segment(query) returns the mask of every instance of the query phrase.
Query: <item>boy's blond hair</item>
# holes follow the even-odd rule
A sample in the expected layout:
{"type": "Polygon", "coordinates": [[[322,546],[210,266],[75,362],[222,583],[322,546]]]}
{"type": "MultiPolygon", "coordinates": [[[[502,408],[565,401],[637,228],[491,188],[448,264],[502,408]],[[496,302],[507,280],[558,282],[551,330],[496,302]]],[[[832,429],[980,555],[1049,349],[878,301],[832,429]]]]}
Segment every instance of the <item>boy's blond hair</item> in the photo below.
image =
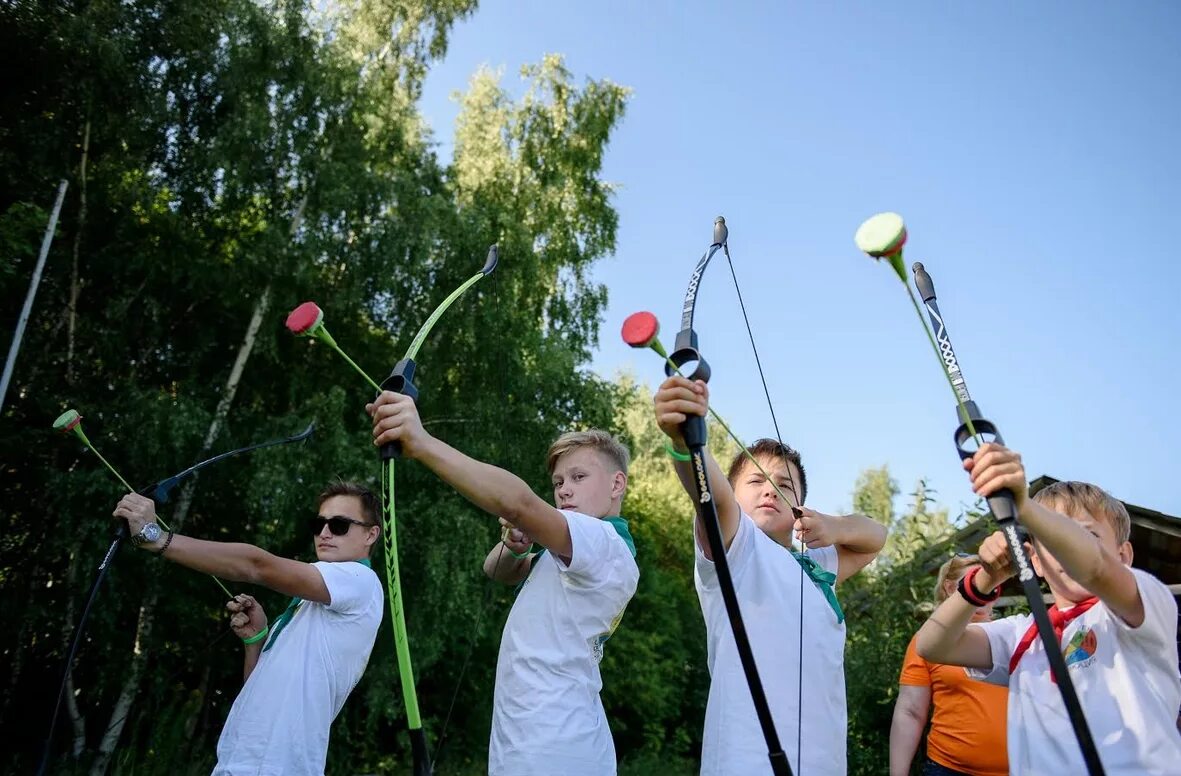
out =
{"type": "Polygon", "coordinates": [[[945,583],[950,580],[957,582],[962,578],[969,568],[980,564],[979,556],[960,553],[943,564],[939,570],[934,590],[934,596],[937,603],[941,603],[949,597],[949,593],[945,588],[945,583]]]}
{"type": "Polygon", "coordinates": [[[1131,522],[1130,517],[1124,505],[1101,488],[1088,483],[1076,481],[1061,481],[1039,491],[1033,498],[1038,503],[1060,513],[1075,517],[1084,511],[1096,519],[1105,520],[1112,527],[1117,543],[1122,544],[1130,540],[1131,522]]]}
{"type": "Polygon", "coordinates": [[[590,448],[604,456],[621,471],[626,475],[628,471],[630,456],[628,449],[612,435],[602,430],[592,429],[585,431],[566,432],[552,443],[547,453],[547,472],[552,474],[560,457],[576,449],[590,448]]]}

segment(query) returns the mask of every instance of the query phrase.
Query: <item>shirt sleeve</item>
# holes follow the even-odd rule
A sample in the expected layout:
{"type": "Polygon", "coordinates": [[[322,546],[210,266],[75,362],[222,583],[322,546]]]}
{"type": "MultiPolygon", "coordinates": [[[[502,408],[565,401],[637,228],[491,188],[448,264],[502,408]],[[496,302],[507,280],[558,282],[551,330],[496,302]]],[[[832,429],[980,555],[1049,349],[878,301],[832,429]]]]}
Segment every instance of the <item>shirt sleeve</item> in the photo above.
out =
{"type": "Polygon", "coordinates": [[[1166,585],[1149,573],[1140,569],[1131,569],[1136,579],[1144,609],[1145,619],[1139,626],[1134,628],[1117,616],[1112,615],[1110,619],[1116,623],[1116,627],[1135,638],[1170,649],[1176,638],[1178,608],[1175,598],[1166,585]]]}
{"type": "Polygon", "coordinates": [[[561,514],[566,518],[571,540],[571,558],[568,566],[557,555],[552,554],[560,572],[593,583],[598,583],[609,578],[621,553],[631,557],[630,550],[611,524],[600,519],[562,509],[561,514]]]}
{"type": "Polygon", "coordinates": [[[966,627],[982,629],[989,640],[992,662],[992,667],[985,669],[965,667],[966,674],[972,679],[1002,686],[1009,686],[1009,662],[1018,643],[1032,621],[1031,615],[1017,615],[985,623],[972,623],[966,627]]]}
{"type": "MultiPolygon", "coordinates": [[[[754,522],[745,512],[741,512],[737,530],[729,548],[726,552],[726,557],[730,567],[732,576],[736,578],[741,575],[743,568],[748,565],[755,550],[755,544],[758,539],[756,535],[760,530],[754,522]]],[[[715,563],[705,555],[701,541],[708,541],[706,537],[699,535],[695,517],[693,530],[695,551],[695,563],[699,578],[705,589],[715,589],[718,585],[716,567],[715,563]]]]}
{"type": "Polygon", "coordinates": [[[361,610],[369,601],[373,594],[375,575],[373,571],[365,565],[353,561],[341,562],[328,562],[320,561],[312,564],[320,573],[329,592],[330,602],[326,608],[331,611],[342,614],[350,614],[361,610]]]}
{"type": "Polygon", "coordinates": [[[916,654],[917,633],[910,641],[907,648],[899,681],[901,685],[928,687],[932,684],[929,664],[916,654]]]}
{"type": "Polygon", "coordinates": [[[824,570],[834,574],[838,574],[839,558],[839,554],[836,546],[829,546],[807,551],[807,555],[824,570]]]}

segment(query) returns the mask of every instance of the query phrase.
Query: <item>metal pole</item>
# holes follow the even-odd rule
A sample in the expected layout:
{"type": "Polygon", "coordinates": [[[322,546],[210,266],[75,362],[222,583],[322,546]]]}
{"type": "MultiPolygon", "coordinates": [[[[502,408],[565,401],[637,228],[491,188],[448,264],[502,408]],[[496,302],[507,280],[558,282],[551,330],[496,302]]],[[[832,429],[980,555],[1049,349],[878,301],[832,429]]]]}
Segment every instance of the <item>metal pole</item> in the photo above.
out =
{"type": "Polygon", "coordinates": [[[12,375],[23,334],[30,316],[33,303],[41,278],[43,270],[54,234],[68,184],[64,178],[59,185],[57,196],[41,246],[38,260],[30,284],[29,290],[15,330],[0,382],[0,412],[2,412],[6,395],[12,375]]]}

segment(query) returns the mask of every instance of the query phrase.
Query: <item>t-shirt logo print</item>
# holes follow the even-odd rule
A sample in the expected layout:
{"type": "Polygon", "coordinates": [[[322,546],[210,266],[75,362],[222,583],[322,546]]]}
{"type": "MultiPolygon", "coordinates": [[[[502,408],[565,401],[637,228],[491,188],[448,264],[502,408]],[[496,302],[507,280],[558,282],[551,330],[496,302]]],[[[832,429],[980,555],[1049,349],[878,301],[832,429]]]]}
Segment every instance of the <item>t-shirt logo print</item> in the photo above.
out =
{"type": "Polygon", "coordinates": [[[1069,666],[1091,660],[1097,652],[1097,637],[1093,628],[1085,628],[1076,633],[1066,646],[1063,653],[1066,665],[1069,666]]]}

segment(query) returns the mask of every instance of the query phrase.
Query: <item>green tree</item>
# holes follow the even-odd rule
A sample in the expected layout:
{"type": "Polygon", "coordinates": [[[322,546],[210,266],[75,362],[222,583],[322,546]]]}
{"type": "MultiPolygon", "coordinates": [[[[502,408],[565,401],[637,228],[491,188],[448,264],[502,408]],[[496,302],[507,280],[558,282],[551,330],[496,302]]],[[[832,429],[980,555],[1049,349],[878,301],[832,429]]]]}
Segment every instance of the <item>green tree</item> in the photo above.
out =
{"type": "Polygon", "coordinates": [[[890,475],[888,465],[883,464],[880,468],[867,468],[861,472],[854,486],[853,497],[853,511],[871,517],[889,528],[895,523],[894,499],[901,493],[898,484],[890,475]]]}
{"type": "Polygon", "coordinates": [[[899,674],[908,642],[931,610],[932,568],[946,558],[930,556],[954,532],[947,508],[935,506],[932,492],[920,478],[904,513],[896,514],[893,503],[901,491],[886,465],[863,471],[856,481],[853,497],[854,508],[886,524],[889,531],[885,548],[868,573],[857,575],[841,587],[840,595],[847,613],[845,666],[848,709],[849,774],[879,774],[888,771],[888,739],[899,674]]]}
{"type": "MultiPolygon", "coordinates": [[[[376,376],[391,366],[432,307],[479,266],[489,243],[500,243],[503,267],[445,319],[420,353],[423,419],[432,431],[474,454],[508,466],[547,493],[542,453],[560,430],[591,425],[612,428],[620,391],[585,370],[607,295],[588,278],[592,264],[613,250],[617,220],[600,167],[605,146],[625,107],[626,89],[598,80],[578,86],[556,57],[527,70],[528,96],[513,102],[489,74],[478,74],[464,99],[452,164],[438,161],[416,103],[429,62],[444,51],[449,26],[475,7],[471,2],[352,3],[120,3],[100,0],[82,6],[21,2],[0,7],[0,58],[6,83],[0,127],[0,245],[30,246],[31,215],[62,176],[71,190],[0,430],[4,457],[0,598],[15,615],[1,640],[11,668],[0,710],[14,746],[8,768],[24,773],[37,753],[72,623],[106,542],[105,517],[120,491],[94,458],[71,441],[48,438],[48,423],[68,404],[79,407],[94,443],[136,484],[170,473],[211,451],[296,431],[314,417],[320,426],[313,444],[206,471],[166,515],[174,526],[207,538],[252,541],[281,554],[309,556],[299,518],[322,483],[336,476],[376,481],[362,405],[368,390],[324,349],[293,338],[281,326],[285,310],[310,297],[325,307],[335,337],[376,376]]],[[[72,679],[65,725],[72,745],[56,761],[81,771],[176,772],[181,761],[207,771],[217,734],[240,684],[240,653],[226,640],[221,595],[206,578],[124,551],[98,601],[72,679]]],[[[400,466],[398,496],[408,620],[426,727],[436,741],[466,656],[472,658],[457,695],[443,758],[449,769],[484,760],[498,631],[512,594],[483,580],[479,562],[496,538],[495,524],[412,463],[400,466]]],[[[366,677],[337,721],[329,772],[402,771],[409,760],[389,626],[383,626],[366,677]]],[[[22,283],[34,257],[20,250],[10,272],[0,273],[4,291],[22,283]]],[[[272,616],[284,606],[277,596],[259,593],[272,616]]],[[[11,292],[0,305],[5,320],[16,320],[11,292]]]]}

